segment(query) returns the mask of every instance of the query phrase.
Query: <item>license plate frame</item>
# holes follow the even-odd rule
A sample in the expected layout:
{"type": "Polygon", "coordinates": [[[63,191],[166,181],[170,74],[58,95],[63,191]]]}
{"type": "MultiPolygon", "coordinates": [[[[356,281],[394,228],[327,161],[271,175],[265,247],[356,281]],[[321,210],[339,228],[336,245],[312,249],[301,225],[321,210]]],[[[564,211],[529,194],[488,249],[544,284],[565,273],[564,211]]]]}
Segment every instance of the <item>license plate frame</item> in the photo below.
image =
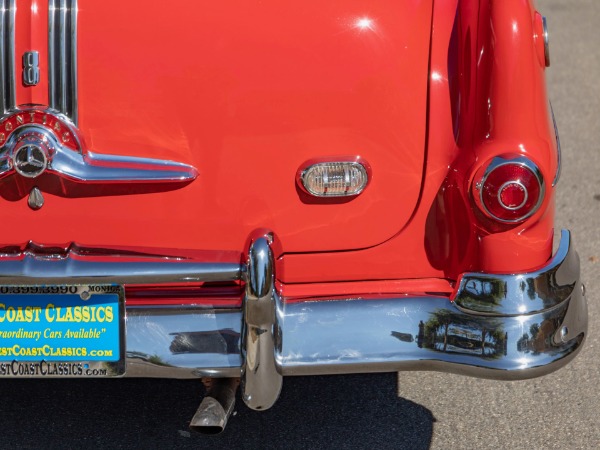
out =
{"type": "Polygon", "coordinates": [[[70,284],[66,285],[0,285],[0,377],[30,378],[35,377],[57,377],[92,378],[119,377],[124,375],[126,367],[125,318],[125,292],[123,286],[115,284],[70,284]]]}

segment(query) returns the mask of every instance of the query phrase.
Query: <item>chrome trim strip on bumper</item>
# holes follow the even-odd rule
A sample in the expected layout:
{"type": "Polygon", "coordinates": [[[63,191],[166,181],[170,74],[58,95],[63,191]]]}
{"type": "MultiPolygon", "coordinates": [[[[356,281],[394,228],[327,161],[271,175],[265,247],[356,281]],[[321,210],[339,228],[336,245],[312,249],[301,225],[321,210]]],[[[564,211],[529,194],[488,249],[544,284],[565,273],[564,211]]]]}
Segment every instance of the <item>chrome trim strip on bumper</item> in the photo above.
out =
{"type": "Polygon", "coordinates": [[[0,116],[8,112],[16,107],[16,84],[15,51],[15,19],[16,9],[15,0],[0,0],[0,116]]]}
{"type": "Polygon", "coordinates": [[[81,248],[74,244],[65,250],[49,249],[30,243],[25,248],[7,249],[0,249],[0,283],[5,285],[68,284],[106,283],[125,284],[149,284],[172,283],[207,282],[218,281],[222,282],[241,280],[244,268],[240,262],[223,262],[221,258],[215,258],[215,263],[197,259],[139,253],[130,253],[108,249],[96,254],[94,249],[81,248]]]}
{"type": "MultiPolygon", "coordinates": [[[[505,284],[509,290],[503,298],[514,306],[513,296],[520,299],[524,291],[516,279],[535,287],[538,296],[553,295],[548,307],[519,315],[495,315],[465,310],[446,297],[424,296],[376,296],[342,299],[312,299],[318,301],[284,302],[277,296],[262,305],[265,319],[255,321],[267,324],[258,328],[274,340],[267,345],[259,344],[259,356],[265,355],[267,369],[271,372],[270,358],[274,356],[276,373],[283,375],[306,375],[409,370],[434,370],[502,380],[531,378],[552,372],[569,362],[580,350],[587,331],[587,307],[579,276],[577,255],[571,244],[569,232],[563,232],[558,252],[548,265],[535,272],[513,276],[515,281],[505,284]],[[272,304],[276,317],[269,317],[270,310],[272,304]],[[552,279],[552,285],[541,284],[552,279]]],[[[248,341],[258,337],[245,330],[259,306],[246,298],[244,319],[240,310],[204,311],[198,308],[185,310],[180,308],[127,308],[127,376],[197,377],[201,376],[224,377],[239,376],[245,368],[247,382],[248,368],[254,367],[246,350],[246,362],[240,355],[239,348],[248,348],[248,341]]],[[[250,384],[246,384],[244,395],[261,394],[276,398],[281,386],[269,376],[252,380],[258,384],[249,392],[250,384]]],[[[259,291],[269,297],[269,264],[262,264],[263,275],[248,271],[248,278],[258,281],[259,291]]]]}
{"type": "Polygon", "coordinates": [[[49,0],[48,23],[48,53],[49,87],[49,107],[65,115],[76,125],[78,121],[77,68],[77,0],[49,0]]]}

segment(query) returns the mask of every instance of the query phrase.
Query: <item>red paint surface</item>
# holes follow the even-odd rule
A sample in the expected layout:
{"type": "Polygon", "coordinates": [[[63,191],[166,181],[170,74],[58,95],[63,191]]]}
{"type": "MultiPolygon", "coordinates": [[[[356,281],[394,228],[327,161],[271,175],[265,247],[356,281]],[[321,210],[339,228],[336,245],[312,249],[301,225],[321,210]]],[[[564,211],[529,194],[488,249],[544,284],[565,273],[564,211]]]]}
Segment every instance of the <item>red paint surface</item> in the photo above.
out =
{"type": "Polygon", "coordinates": [[[284,255],[281,271],[286,282],[324,281],[331,280],[444,277],[454,280],[461,272],[474,271],[513,273],[539,267],[551,256],[554,209],[554,189],[551,185],[557,166],[556,143],[550,121],[543,68],[539,63],[533,27],[533,9],[527,1],[508,0],[500,2],[482,1],[480,6],[475,2],[435,2],[431,59],[429,126],[426,169],[423,189],[418,209],[403,231],[383,244],[369,249],[353,252],[293,255],[284,255]],[[546,196],[538,212],[518,226],[500,225],[483,217],[471,199],[471,180],[479,168],[494,157],[506,153],[530,157],[540,168],[546,183],[546,196]]]}
{"type": "Polygon", "coordinates": [[[15,50],[16,94],[17,104],[35,104],[48,105],[48,67],[47,63],[48,47],[48,0],[18,0],[15,21],[15,50]],[[37,51],[39,56],[40,82],[35,86],[24,86],[22,75],[23,70],[22,59],[24,52],[37,51]]]}
{"type": "MultiPolygon", "coordinates": [[[[80,129],[89,149],[95,152],[177,160],[198,167],[199,178],[184,188],[162,193],[74,198],[47,195],[43,209],[31,212],[24,199],[2,198],[1,220],[14,224],[6,243],[34,241],[48,244],[75,241],[94,246],[133,246],[242,251],[248,235],[257,228],[270,228],[278,235],[284,253],[278,259],[277,278],[300,296],[363,292],[365,288],[319,284],[340,281],[374,280],[373,291],[397,279],[417,280],[409,292],[429,291],[430,279],[446,285],[464,271],[515,272],[541,266],[550,256],[554,214],[552,181],[557,168],[555,140],[549,117],[543,66],[540,62],[539,20],[528,1],[436,2],[432,17],[432,1],[307,1],[296,5],[274,1],[227,3],[179,2],[176,8],[157,8],[132,2],[79,1],[79,49],[80,129]],[[546,196],[538,213],[517,226],[499,225],[479,214],[471,198],[473,175],[493,157],[503,154],[525,155],[539,166],[546,181],[546,196]],[[300,195],[294,180],[299,166],[309,159],[333,156],[360,156],[369,162],[373,176],[368,189],[355,199],[336,202],[309,202],[300,195]]],[[[39,38],[23,31],[29,19],[18,10],[17,53],[39,38]]],[[[42,87],[17,89],[19,102],[42,97],[42,87]]],[[[48,16],[38,17],[43,31],[48,16]]]]}

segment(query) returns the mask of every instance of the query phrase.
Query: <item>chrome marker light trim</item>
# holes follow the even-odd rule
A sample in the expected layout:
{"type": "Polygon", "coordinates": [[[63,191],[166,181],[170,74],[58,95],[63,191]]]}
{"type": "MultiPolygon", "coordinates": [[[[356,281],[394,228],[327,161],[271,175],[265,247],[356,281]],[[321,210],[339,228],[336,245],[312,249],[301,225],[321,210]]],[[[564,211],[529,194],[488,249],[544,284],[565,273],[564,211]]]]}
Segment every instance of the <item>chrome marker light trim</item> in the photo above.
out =
{"type": "Polygon", "coordinates": [[[48,16],[48,55],[49,77],[49,104],[51,108],[65,115],[76,125],[78,121],[77,71],[77,0],[50,0],[48,16]]]}
{"type": "Polygon", "coordinates": [[[0,113],[5,114],[16,107],[15,54],[15,17],[16,9],[15,0],[0,0],[0,113]]]}
{"type": "Polygon", "coordinates": [[[305,162],[296,173],[296,181],[301,190],[312,196],[320,198],[339,198],[357,196],[365,190],[369,183],[371,176],[371,172],[369,164],[358,156],[353,157],[327,158],[315,159],[305,162]],[[321,190],[311,184],[311,180],[320,179],[321,190]],[[338,174],[332,179],[328,178],[332,174],[338,174]]]}

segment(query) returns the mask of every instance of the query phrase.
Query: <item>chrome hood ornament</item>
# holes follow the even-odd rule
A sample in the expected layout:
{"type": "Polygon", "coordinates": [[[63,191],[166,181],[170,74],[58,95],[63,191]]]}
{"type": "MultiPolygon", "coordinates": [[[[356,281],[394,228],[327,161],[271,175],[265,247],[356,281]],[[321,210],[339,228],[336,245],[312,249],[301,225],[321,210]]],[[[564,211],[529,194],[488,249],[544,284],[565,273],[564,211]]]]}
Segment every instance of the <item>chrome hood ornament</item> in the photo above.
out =
{"type": "Polygon", "coordinates": [[[96,154],[87,150],[77,132],[68,119],[55,112],[39,108],[14,112],[0,120],[0,183],[4,183],[10,178],[16,177],[22,180],[14,182],[20,189],[22,197],[36,188],[35,197],[39,199],[42,191],[67,197],[136,194],[176,189],[193,181],[197,176],[197,171],[193,166],[171,161],[115,155],[96,154]],[[60,178],[60,183],[56,183],[56,178],[60,178]]]}

